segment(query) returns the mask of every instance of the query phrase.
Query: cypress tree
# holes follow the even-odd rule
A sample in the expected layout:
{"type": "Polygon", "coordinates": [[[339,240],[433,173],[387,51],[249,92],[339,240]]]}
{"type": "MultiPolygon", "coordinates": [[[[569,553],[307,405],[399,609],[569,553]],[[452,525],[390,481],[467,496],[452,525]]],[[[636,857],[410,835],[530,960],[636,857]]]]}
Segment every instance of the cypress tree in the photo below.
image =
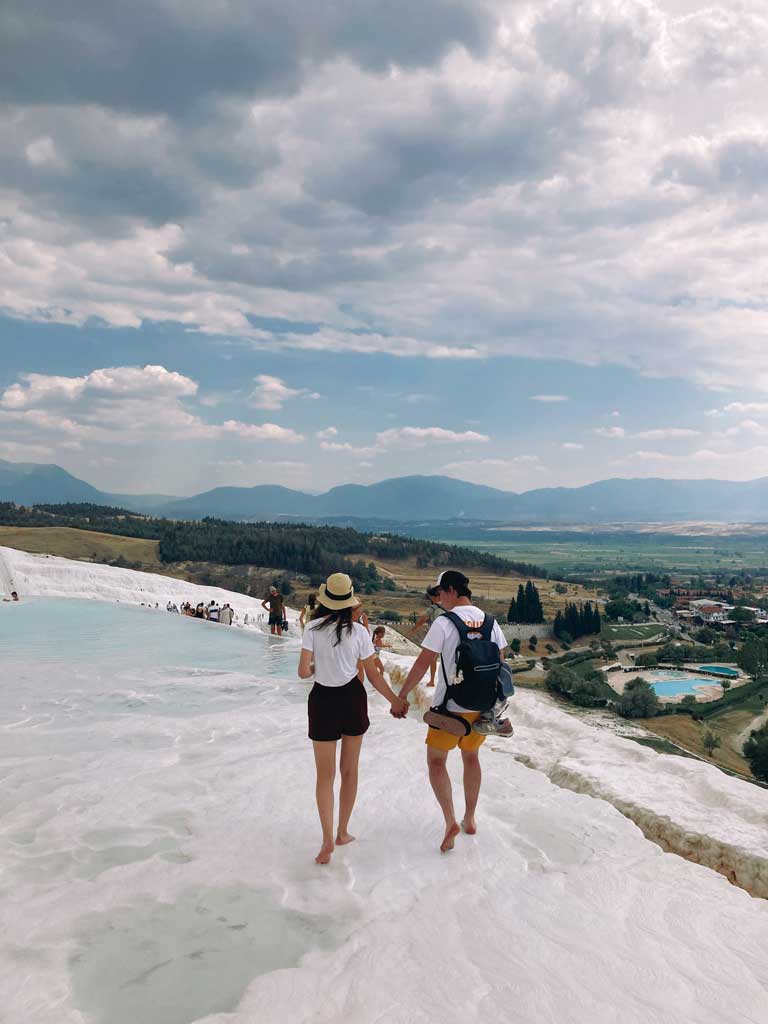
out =
{"type": "Polygon", "coordinates": [[[517,623],[519,621],[516,601],[512,597],[509,607],[507,615],[507,622],[511,624],[517,623]]]}
{"type": "Polygon", "coordinates": [[[517,606],[518,622],[527,624],[528,620],[527,616],[528,610],[525,590],[521,582],[518,587],[517,598],[517,606]]]}

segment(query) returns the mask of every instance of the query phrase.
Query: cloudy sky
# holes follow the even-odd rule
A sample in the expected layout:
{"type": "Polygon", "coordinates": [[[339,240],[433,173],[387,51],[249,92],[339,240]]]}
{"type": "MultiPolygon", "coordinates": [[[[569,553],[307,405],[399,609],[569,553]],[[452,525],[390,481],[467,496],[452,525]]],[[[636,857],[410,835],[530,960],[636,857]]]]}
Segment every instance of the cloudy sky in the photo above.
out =
{"type": "Polygon", "coordinates": [[[441,473],[515,490],[625,476],[749,478],[768,474],[768,334],[766,267],[768,201],[767,56],[768,14],[763,0],[732,0],[727,7],[695,0],[418,0],[227,0],[141,0],[119,5],[86,0],[5,0],[0,9],[0,459],[57,463],[107,490],[188,494],[222,484],[280,483],[311,490],[411,473],[441,473]]]}

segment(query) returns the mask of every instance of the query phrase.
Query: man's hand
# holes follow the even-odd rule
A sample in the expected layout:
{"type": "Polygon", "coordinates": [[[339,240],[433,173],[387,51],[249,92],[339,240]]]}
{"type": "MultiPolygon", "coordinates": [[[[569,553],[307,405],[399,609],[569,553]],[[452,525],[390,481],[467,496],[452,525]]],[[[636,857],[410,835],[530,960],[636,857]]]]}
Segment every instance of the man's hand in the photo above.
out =
{"type": "Polygon", "coordinates": [[[404,718],[407,716],[409,709],[409,705],[408,701],[399,697],[394,701],[392,703],[390,709],[390,714],[396,718],[404,718]]]}

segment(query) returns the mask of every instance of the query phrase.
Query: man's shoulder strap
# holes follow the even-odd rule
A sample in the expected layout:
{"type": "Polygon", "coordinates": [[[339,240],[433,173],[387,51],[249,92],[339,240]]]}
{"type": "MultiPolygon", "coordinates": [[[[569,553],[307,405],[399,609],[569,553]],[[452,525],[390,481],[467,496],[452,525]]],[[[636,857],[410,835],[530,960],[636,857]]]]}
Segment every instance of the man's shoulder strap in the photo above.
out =
{"type": "MultiPolygon", "coordinates": [[[[470,630],[465,620],[453,612],[446,611],[442,614],[451,621],[457,629],[462,641],[466,638],[470,630]]],[[[491,639],[495,622],[495,618],[487,613],[484,613],[483,623],[480,631],[482,640],[487,641],[491,639]]]]}
{"type": "Polygon", "coordinates": [[[444,611],[443,616],[449,620],[457,628],[461,640],[465,639],[469,631],[466,622],[458,615],[451,611],[444,611]]]}
{"type": "Polygon", "coordinates": [[[482,640],[488,641],[492,639],[493,630],[495,623],[494,617],[485,612],[482,630],[482,640]]]}

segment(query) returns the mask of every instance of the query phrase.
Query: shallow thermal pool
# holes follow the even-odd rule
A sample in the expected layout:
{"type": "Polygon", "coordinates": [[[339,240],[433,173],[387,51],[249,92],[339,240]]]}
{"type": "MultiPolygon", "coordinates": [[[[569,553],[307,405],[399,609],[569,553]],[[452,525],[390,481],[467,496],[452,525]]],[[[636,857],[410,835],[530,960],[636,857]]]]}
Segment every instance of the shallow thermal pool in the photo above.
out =
{"type": "MultiPolygon", "coordinates": [[[[15,605],[0,605],[0,660],[7,685],[0,690],[0,724],[13,726],[27,735],[31,724],[61,727],[142,711],[154,715],[189,715],[237,706],[283,681],[296,679],[297,648],[292,641],[154,609],[91,601],[36,598],[15,605]]],[[[304,687],[295,686],[296,699],[305,699],[304,687]]]]}
{"type": "Polygon", "coordinates": [[[228,828],[257,821],[263,804],[253,798],[266,748],[263,732],[277,735],[287,706],[295,708],[298,729],[288,741],[306,744],[298,702],[306,702],[307,686],[296,677],[298,643],[152,609],[79,600],[29,599],[19,604],[0,604],[0,779],[0,933],[0,989],[12,1010],[8,1020],[69,1021],[77,1010],[95,1024],[182,1024],[235,1007],[246,985],[258,974],[296,965],[306,953],[334,943],[334,929],[322,915],[289,906],[237,847],[241,837],[214,823],[219,813],[228,828]],[[222,792],[242,784],[245,811],[222,807],[222,792]]]}

